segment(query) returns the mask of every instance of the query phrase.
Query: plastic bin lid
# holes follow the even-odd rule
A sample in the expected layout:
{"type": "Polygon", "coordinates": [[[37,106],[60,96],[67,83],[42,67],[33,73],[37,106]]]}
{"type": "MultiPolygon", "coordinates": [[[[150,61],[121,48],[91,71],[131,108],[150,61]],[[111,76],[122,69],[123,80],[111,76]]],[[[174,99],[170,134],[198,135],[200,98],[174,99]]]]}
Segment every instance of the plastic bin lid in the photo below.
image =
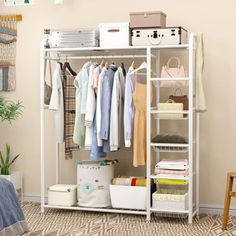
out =
{"type": "Polygon", "coordinates": [[[105,166],[112,165],[118,162],[118,160],[99,160],[95,161],[85,160],[84,161],[78,160],[77,163],[79,165],[95,166],[105,166]]]}
{"type": "Polygon", "coordinates": [[[50,186],[49,189],[51,191],[65,192],[69,192],[73,191],[77,189],[77,185],[61,184],[55,184],[57,185],[50,186]]]}
{"type": "Polygon", "coordinates": [[[147,11],[145,12],[131,12],[128,14],[133,15],[146,15],[144,14],[148,15],[155,14],[160,14],[166,16],[167,16],[164,12],[160,11],[147,11]]]}

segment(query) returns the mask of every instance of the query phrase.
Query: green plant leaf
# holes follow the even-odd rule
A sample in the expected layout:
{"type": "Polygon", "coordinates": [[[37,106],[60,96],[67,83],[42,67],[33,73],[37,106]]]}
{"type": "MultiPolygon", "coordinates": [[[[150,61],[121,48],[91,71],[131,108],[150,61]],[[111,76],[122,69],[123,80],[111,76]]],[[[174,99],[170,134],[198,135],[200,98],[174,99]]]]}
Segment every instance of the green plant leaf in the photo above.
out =
{"type": "Polygon", "coordinates": [[[18,155],[14,157],[12,161],[9,163],[9,167],[13,164],[20,155],[19,153],[18,155]]]}
{"type": "Polygon", "coordinates": [[[11,121],[15,120],[22,115],[22,107],[23,109],[22,103],[21,101],[17,101],[15,102],[11,101],[7,101],[4,97],[0,95],[0,121],[4,121],[6,120],[11,123],[11,121]]]}
{"type": "Polygon", "coordinates": [[[10,160],[10,145],[8,144],[6,144],[6,162],[5,160],[6,165],[8,165],[10,160]]]}
{"type": "Polygon", "coordinates": [[[1,151],[0,152],[0,157],[1,165],[4,166],[5,164],[1,151]]]}

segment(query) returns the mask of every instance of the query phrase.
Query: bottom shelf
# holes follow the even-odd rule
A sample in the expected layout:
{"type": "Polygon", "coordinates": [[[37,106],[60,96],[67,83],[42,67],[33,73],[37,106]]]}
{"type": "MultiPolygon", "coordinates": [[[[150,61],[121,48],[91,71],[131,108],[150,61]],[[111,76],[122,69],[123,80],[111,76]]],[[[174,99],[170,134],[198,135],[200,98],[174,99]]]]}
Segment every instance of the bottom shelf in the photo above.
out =
{"type": "Polygon", "coordinates": [[[150,211],[152,212],[163,213],[178,214],[187,214],[190,212],[187,210],[160,210],[153,208],[151,208],[150,211]]]}
{"type": "Polygon", "coordinates": [[[70,207],[65,206],[61,206],[51,205],[45,204],[44,207],[47,208],[61,209],[74,210],[80,210],[87,211],[98,212],[115,213],[133,214],[142,215],[147,215],[147,211],[145,210],[139,210],[125,209],[111,208],[113,207],[107,208],[98,208],[86,207],[76,206],[78,205],[72,206],[68,206],[70,207]]]}
{"type": "MultiPolygon", "coordinates": [[[[45,208],[61,209],[70,210],[76,210],[87,211],[96,212],[113,213],[130,214],[143,215],[147,215],[147,211],[145,210],[139,210],[125,209],[111,208],[113,207],[107,208],[95,208],[76,206],[77,205],[68,207],[66,206],[61,206],[51,205],[45,204],[44,207],[45,208]]],[[[179,214],[187,214],[190,212],[187,210],[159,210],[154,208],[150,208],[150,211],[154,213],[160,213],[179,214]]],[[[197,209],[193,212],[193,216],[197,213],[197,209]]]]}

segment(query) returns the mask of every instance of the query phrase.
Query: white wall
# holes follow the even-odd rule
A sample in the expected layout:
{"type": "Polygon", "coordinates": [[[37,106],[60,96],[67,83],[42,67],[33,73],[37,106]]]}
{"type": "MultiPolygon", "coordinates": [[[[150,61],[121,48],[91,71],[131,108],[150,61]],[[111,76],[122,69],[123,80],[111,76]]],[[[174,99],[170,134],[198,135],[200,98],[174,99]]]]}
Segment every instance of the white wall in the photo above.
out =
{"type": "MultiPolygon", "coordinates": [[[[205,59],[204,86],[207,100],[208,112],[201,115],[201,146],[200,155],[201,159],[200,166],[200,188],[201,192],[200,201],[203,204],[223,205],[226,177],[227,171],[236,171],[235,141],[236,137],[236,113],[234,106],[236,99],[235,86],[236,88],[235,52],[236,32],[235,28],[236,18],[236,2],[232,0],[225,1],[183,0],[178,1],[164,0],[129,1],[121,0],[116,2],[105,0],[98,1],[84,0],[65,0],[63,5],[54,5],[52,0],[36,0],[34,6],[12,8],[3,6],[3,0],[0,0],[0,14],[22,13],[24,20],[18,24],[17,59],[17,88],[15,92],[3,94],[10,98],[22,100],[25,108],[23,117],[10,125],[5,123],[0,125],[0,147],[4,146],[6,142],[11,143],[15,153],[21,153],[21,158],[17,162],[14,168],[23,170],[25,177],[25,193],[40,194],[40,156],[39,133],[40,129],[39,110],[39,50],[40,42],[43,37],[43,29],[52,28],[94,27],[103,22],[123,22],[129,20],[129,11],[161,10],[168,14],[167,22],[169,26],[181,25],[191,31],[196,32],[200,31],[204,33],[205,45],[205,59]]],[[[54,151],[53,122],[53,117],[48,114],[47,121],[47,146],[48,150],[47,171],[47,183],[52,184],[55,177],[53,170],[54,163],[53,158],[54,151]]],[[[64,180],[75,179],[75,160],[63,162],[64,180]]]]}

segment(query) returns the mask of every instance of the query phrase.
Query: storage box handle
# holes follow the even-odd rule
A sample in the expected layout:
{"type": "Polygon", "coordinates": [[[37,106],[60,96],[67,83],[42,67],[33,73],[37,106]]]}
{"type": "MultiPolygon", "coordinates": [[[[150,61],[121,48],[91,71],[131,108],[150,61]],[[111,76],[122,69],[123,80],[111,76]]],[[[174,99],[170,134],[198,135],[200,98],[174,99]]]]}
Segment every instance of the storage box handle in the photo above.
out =
{"type": "Polygon", "coordinates": [[[108,32],[117,33],[115,32],[120,32],[120,29],[108,29],[108,32]]]}
{"type": "Polygon", "coordinates": [[[152,37],[148,37],[149,41],[152,45],[159,45],[161,43],[162,39],[162,37],[160,37],[156,40],[152,40],[154,39],[152,37]]]}

